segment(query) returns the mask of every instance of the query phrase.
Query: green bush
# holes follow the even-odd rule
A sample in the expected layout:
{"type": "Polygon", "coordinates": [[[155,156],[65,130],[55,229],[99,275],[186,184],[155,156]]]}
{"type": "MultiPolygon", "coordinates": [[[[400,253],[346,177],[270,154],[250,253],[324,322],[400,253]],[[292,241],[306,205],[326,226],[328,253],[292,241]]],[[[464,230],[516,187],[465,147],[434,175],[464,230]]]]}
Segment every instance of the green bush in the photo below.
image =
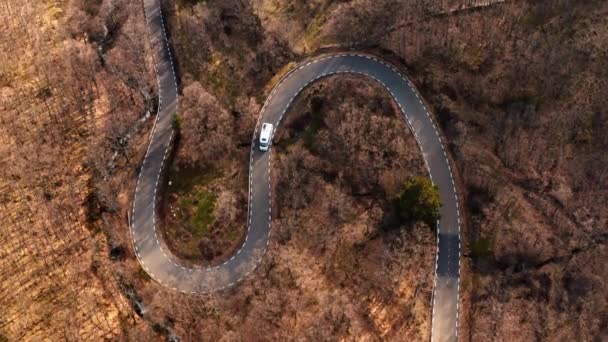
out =
{"type": "Polygon", "coordinates": [[[475,259],[477,259],[491,256],[492,254],[492,243],[490,239],[484,238],[482,238],[475,241],[471,244],[471,256],[475,259]]]}
{"type": "Polygon", "coordinates": [[[181,117],[178,113],[174,114],[172,121],[172,126],[174,130],[178,133],[181,131],[183,120],[182,115],[181,117]]]}
{"type": "Polygon", "coordinates": [[[395,207],[400,223],[405,224],[413,224],[417,222],[422,222],[426,224],[431,228],[435,228],[437,220],[439,220],[441,203],[440,196],[437,186],[432,183],[431,180],[423,177],[416,177],[409,180],[405,183],[402,191],[397,196],[394,201],[395,207]]]}
{"type": "Polygon", "coordinates": [[[311,151],[313,150],[319,128],[316,124],[311,124],[305,128],[303,135],[304,146],[309,150],[311,151]]]}

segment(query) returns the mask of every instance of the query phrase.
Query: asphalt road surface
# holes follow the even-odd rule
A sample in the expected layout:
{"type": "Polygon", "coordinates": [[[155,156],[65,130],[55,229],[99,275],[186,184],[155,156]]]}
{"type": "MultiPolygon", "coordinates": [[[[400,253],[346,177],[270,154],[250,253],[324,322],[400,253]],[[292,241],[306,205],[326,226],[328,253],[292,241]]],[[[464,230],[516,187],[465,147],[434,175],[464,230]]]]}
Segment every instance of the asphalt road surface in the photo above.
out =
{"type": "Polygon", "coordinates": [[[254,270],[263,256],[268,245],[271,221],[271,186],[270,179],[272,144],[267,152],[260,152],[257,143],[261,121],[275,124],[275,130],[280,128],[280,123],[295,97],[307,86],[319,78],[342,73],[361,74],[381,84],[392,96],[415,137],[427,166],[431,179],[439,188],[442,202],[441,217],[438,226],[436,273],[434,284],[431,341],[457,341],[460,265],[460,222],[457,195],[447,155],[436,127],[414,86],[392,66],[371,56],[353,53],[326,55],[303,63],[291,71],[282,79],[269,96],[261,112],[252,141],[249,171],[249,202],[246,239],[241,247],[229,260],[218,266],[207,268],[196,268],[185,266],[171,253],[161,239],[156,217],[156,205],[159,200],[158,191],[168,152],[173,140],[172,118],[177,109],[177,86],[172,59],[158,0],[144,0],[145,14],[155,62],[159,88],[159,107],[145,157],[142,164],[134,196],[130,227],[135,251],[138,259],[145,271],[155,280],[166,287],[186,293],[198,294],[221,290],[237,283],[254,270]]]}

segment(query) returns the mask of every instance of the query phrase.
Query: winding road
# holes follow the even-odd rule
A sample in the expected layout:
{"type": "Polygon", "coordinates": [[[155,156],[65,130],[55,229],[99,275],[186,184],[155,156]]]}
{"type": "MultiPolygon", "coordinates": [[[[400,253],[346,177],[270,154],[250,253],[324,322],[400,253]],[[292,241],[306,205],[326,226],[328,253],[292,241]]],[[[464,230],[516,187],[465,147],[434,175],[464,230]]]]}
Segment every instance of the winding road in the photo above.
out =
{"type": "Polygon", "coordinates": [[[372,56],[352,53],[327,55],[302,63],[284,76],[271,93],[263,107],[252,140],[249,173],[249,203],[246,239],[240,249],[227,261],[216,267],[200,268],[184,266],[168,249],[161,238],[156,218],[156,205],[159,200],[158,190],[167,157],[174,138],[172,121],[177,109],[177,83],[160,6],[158,0],[143,0],[144,8],[157,74],[159,93],[159,107],[135,189],[130,227],[135,254],[145,271],[155,280],[166,287],[186,293],[198,294],[221,290],[237,283],[253,271],[260,262],[268,246],[271,221],[271,186],[270,177],[272,144],[268,152],[261,153],[256,145],[261,122],[273,123],[277,129],[295,97],[307,86],[320,78],[342,73],[358,74],[366,76],[382,85],[393,98],[414,135],[425,160],[431,179],[439,188],[442,202],[441,219],[438,223],[436,272],[433,291],[431,341],[457,341],[460,267],[460,221],[457,195],[448,158],[435,124],[412,83],[394,67],[372,56]]]}

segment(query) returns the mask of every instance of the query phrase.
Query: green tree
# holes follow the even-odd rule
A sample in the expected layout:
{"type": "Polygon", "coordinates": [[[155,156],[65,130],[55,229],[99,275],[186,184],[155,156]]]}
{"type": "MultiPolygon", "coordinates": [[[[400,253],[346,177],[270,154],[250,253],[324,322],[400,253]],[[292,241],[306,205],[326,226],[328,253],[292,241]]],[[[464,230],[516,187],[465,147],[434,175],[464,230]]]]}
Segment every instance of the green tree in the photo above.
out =
{"type": "Polygon", "coordinates": [[[172,119],[172,128],[179,134],[181,131],[183,124],[183,120],[182,116],[177,113],[175,113],[172,119]]]}
{"type": "Polygon", "coordinates": [[[402,224],[412,224],[418,222],[426,223],[430,228],[435,228],[437,220],[440,218],[440,212],[441,202],[438,187],[431,182],[431,180],[423,177],[414,177],[406,182],[402,191],[396,197],[394,201],[397,214],[399,219],[402,224]]]}

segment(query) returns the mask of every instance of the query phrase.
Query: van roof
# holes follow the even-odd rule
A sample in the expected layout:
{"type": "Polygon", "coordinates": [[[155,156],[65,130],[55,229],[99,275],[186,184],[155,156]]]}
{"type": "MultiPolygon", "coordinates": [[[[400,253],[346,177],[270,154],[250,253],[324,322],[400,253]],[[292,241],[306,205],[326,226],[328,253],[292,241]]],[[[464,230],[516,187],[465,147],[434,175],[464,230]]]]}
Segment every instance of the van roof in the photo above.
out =
{"type": "Polygon", "coordinates": [[[260,136],[260,140],[265,142],[269,140],[272,132],[273,126],[272,124],[268,123],[263,123],[262,128],[262,130],[260,136]]]}

